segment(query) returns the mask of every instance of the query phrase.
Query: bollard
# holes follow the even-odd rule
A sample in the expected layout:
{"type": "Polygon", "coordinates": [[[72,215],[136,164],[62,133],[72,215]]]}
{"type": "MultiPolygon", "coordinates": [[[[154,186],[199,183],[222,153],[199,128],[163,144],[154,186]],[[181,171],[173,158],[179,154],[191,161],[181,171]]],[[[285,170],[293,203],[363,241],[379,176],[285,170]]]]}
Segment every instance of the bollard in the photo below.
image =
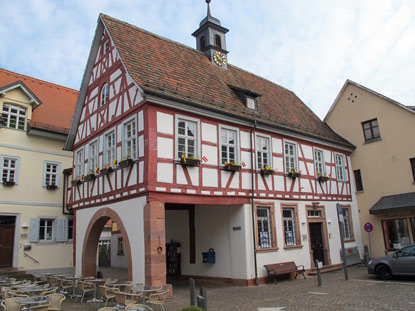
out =
{"type": "Polygon", "coordinates": [[[191,278],[189,279],[190,287],[190,304],[191,306],[195,306],[195,280],[191,278]]]}
{"type": "Polygon", "coordinates": [[[319,265],[319,261],[317,260],[314,262],[316,263],[317,271],[317,275],[318,287],[321,287],[322,286],[321,281],[321,277],[319,265]]]}
{"type": "Polygon", "coordinates": [[[364,245],[365,257],[365,263],[367,264],[369,261],[370,260],[369,249],[367,245],[364,245]]]}

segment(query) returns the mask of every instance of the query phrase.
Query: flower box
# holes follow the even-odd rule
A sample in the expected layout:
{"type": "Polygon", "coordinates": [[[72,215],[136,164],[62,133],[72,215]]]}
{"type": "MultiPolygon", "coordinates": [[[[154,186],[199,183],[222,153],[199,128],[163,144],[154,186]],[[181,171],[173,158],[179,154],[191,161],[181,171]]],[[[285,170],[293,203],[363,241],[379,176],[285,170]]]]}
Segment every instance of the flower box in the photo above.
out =
{"type": "Polygon", "coordinates": [[[72,180],[71,182],[72,186],[76,186],[82,184],[82,181],[79,179],[75,179],[77,180],[72,180]]]}
{"type": "Polygon", "coordinates": [[[190,158],[181,158],[181,160],[180,160],[182,165],[191,166],[200,166],[200,159],[190,158]]]}
{"type": "Polygon", "coordinates": [[[111,167],[106,167],[108,168],[104,168],[100,170],[100,174],[103,175],[107,175],[111,173],[112,171],[113,173],[113,168],[111,167]]]}
{"type": "Polygon", "coordinates": [[[83,180],[86,182],[89,181],[95,180],[96,176],[94,173],[93,173],[86,175],[83,180]]]}
{"type": "Polygon", "coordinates": [[[319,176],[318,177],[318,181],[321,182],[325,182],[329,180],[329,178],[330,177],[321,175],[319,176]]]}
{"type": "Polygon", "coordinates": [[[132,159],[126,159],[121,161],[117,164],[122,168],[125,168],[133,165],[134,164],[134,160],[132,159]]]}
{"type": "Polygon", "coordinates": [[[269,168],[265,168],[260,170],[261,175],[273,175],[275,174],[275,170],[269,168]]]}
{"type": "Polygon", "coordinates": [[[298,177],[301,177],[301,173],[299,172],[297,172],[293,170],[293,171],[290,172],[286,175],[289,177],[294,179],[298,177]]]}
{"type": "Polygon", "coordinates": [[[15,185],[15,181],[8,181],[4,180],[3,183],[4,186],[14,186],[15,185]]]}
{"type": "Polygon", "coordinates": [[[54,190],[58,188],[57,185],[46,185],[46,189],[50,190],[54,190]]]}
{"type": "Polygon", "coordinates": [[[241,169],[241,165],[230,163],[225,163],[225,165],[224,169],[228,171],[240,171],[241,169]]]}

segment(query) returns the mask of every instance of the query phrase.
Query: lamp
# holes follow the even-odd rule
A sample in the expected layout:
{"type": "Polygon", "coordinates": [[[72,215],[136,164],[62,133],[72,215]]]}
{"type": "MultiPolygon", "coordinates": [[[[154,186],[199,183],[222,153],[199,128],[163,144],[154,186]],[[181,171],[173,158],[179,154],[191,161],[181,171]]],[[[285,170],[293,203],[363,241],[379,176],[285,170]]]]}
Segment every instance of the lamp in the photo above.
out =
{"type": "Polygon", "coordinates": [[[332,222],[330,218],[327,220],[328,225],[329,223],[329,226],[332,222]]]}
{"type": "Polygon", "coordinates": [[[23,222],[23,225],[22,223],[21,228],[27,229],[28,227],[27,223],[25,222],[23,222]]]}

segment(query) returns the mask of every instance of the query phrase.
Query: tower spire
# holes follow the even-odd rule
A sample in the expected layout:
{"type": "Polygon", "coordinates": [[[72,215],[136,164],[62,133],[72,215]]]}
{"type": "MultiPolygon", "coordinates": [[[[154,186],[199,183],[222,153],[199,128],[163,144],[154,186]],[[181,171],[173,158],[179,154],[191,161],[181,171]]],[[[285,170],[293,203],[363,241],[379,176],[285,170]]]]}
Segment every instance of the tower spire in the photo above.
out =
{"type": "Polygon", "coordinates": [[[207,16],[210,17],[211,17],[210,8],[210,4],[211,0],[205,0],[207,4],[207,16]]]}

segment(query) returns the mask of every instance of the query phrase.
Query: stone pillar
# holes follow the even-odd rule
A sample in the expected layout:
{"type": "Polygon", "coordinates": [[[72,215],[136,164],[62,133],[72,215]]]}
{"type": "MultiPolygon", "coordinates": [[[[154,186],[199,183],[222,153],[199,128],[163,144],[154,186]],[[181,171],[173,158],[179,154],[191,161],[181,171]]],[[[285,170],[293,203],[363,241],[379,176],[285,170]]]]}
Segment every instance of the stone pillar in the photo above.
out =
{"type": "Polygon", "coordinates": [[[144,227],[145,249],[145,280],[146,284],[155,285],[166,285],[166,261],[165,238],[165,211],[164,202],[153,202],[148,202],[144,208],[144,227]]]}

